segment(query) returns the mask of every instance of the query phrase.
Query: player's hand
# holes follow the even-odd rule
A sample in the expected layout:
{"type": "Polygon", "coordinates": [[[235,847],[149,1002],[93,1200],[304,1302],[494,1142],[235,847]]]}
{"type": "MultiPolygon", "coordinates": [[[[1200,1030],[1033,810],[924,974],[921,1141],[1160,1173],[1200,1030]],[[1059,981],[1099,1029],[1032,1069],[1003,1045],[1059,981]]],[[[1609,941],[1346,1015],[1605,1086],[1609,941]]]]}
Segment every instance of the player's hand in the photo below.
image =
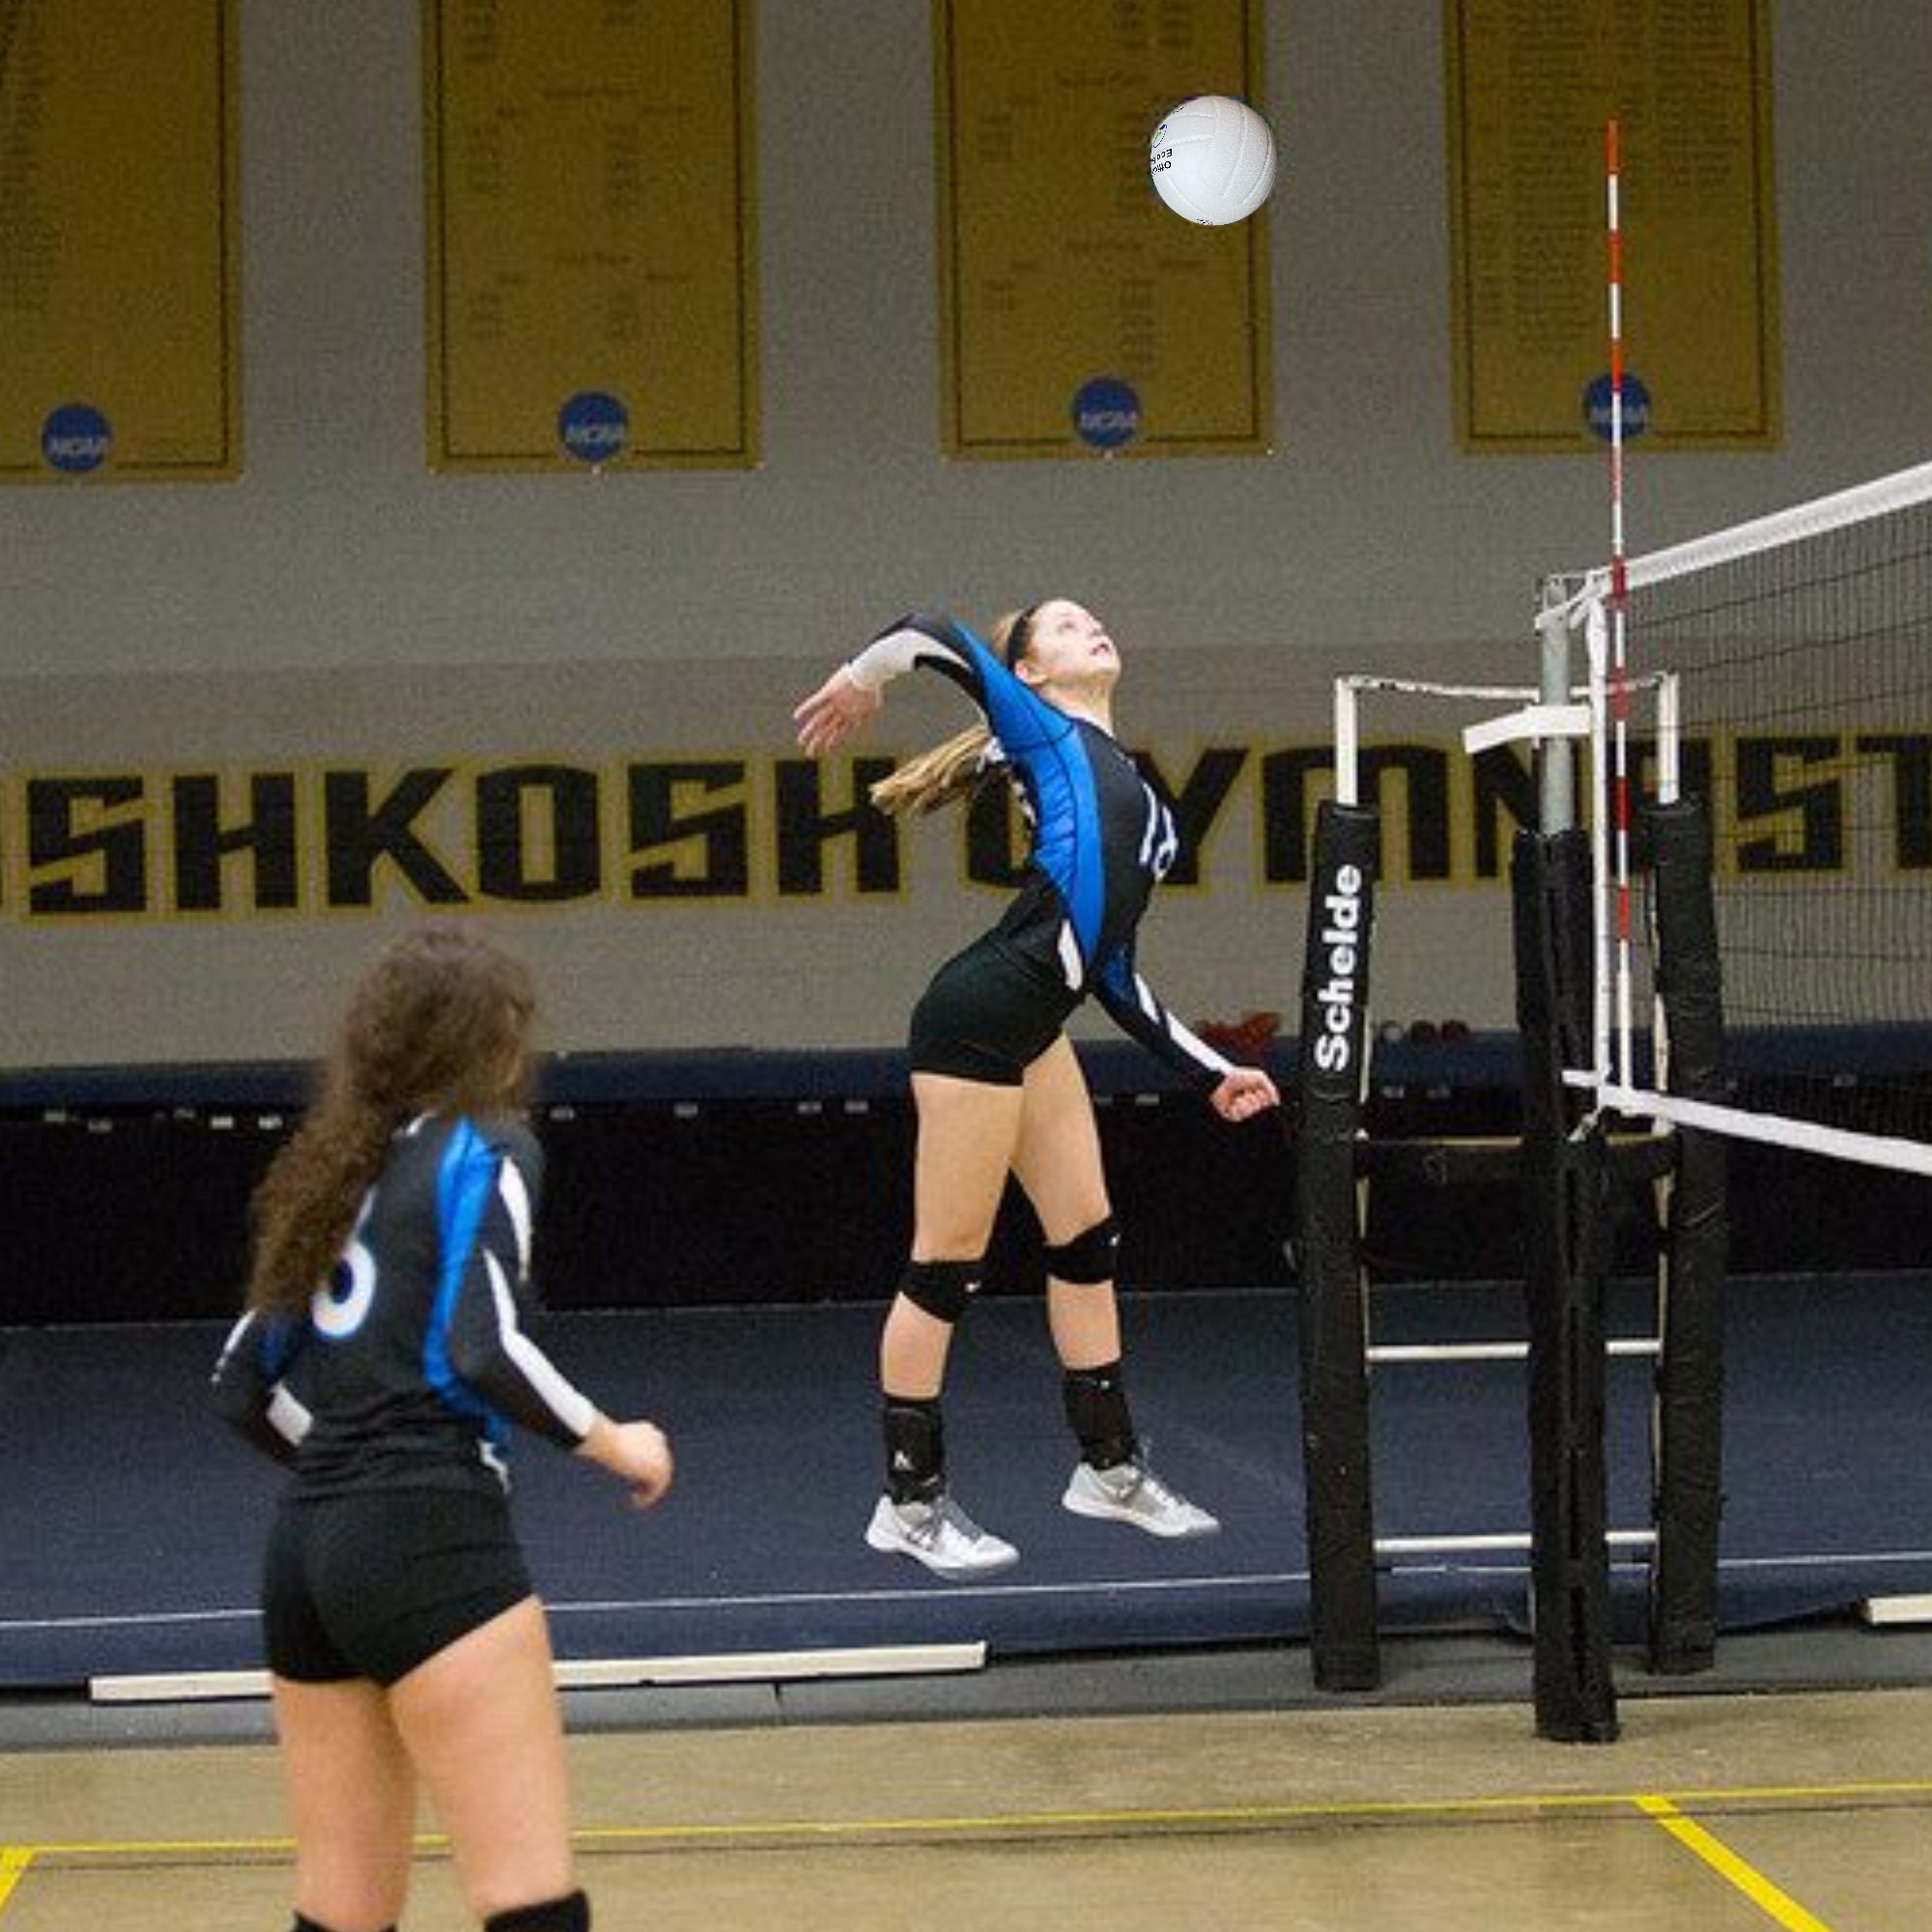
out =
{"type": "Polygon", "coordinates": [[[660,1500],[670,1488],[674,1473],[674,1461],[668,1437],[659,1426],[646,1420],[616,1422],[600,1416],[582,1445],[580,1451],[626,1484],[634,1506],[646,1509],[660,1500]]]}
{"type": "Polygon", "coordinates": [[[1279,1104],[1279,1094],[1271,1077],[1264,1069],[1253,1067],[1236,1067],[1226,1074],[1209,1095],[1210,1106],[1224,1120],[1234,1123],[1246,1121],[1265,1109],[1279,1104]]]}
{"type": "Polygon", "coordinates": [[[883,694],[860,687],[842,665],[812,694],[796,706],[793,714],[799,745],[814,756],[838,747],[883,708],[883,694]]]}

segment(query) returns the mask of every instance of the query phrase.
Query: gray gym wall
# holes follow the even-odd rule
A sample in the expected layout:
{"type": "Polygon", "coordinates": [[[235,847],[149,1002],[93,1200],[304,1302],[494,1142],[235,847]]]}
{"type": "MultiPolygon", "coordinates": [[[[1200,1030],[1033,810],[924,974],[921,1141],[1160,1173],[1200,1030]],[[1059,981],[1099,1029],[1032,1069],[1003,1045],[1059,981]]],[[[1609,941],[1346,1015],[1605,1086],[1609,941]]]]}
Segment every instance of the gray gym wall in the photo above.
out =
{"type": "MultiPolygon", "coordinates": [[[[952,463],[939,454],[931,53],[926,0],[757,0],[756,48],[763,463],[753,471],[438,478],[425,470],[419,13],[415,0],[245,0],[242,9],[245,473],[233,484],[0,491],[0,841],[14,866],[20,773],[458,768],[428,827],[458,850],[475,773],[549,760],[597,771],[611,839],[611,888],[593,902],[489,913],[544,976],[553,1044],[582,1048],[887,1043],[931,962],[994,914],[999,894],[962,883],[955,825],[908,834],[903,890],[875,901],[855,893],[835,851],[823,895],[784,895],[772,878],[770,790],[794,698],[900,609],[939,602],[979,617],[1057,591],[1105,613],[1130,655],[1122,733],[1182,775],[1207,745],[1252,748],[1193,887],[1165,896],[1143,937],[1148,977],[1191,1018],[1294,1006],[1303,898],[1264,874],[1256,828],[1254,759],[1326,735],[1326,681],[1338,668],[1532,677],[1529,610],[1541,575],[1597,561],[1607,539],[1602,457],[1463,455],[1452,423],[1442,6],[1435,0],[1266,7],[1268,99],[1284,164],[1271,217],[1276,450],[1265,458],[952,463]],[[622,889],[618,802],[631,765],[697,755],[743,761],[753,878],[727,902],[632,902],[622,889]]],[[[1932,423],[1932,43],[1914,0],[1782,0],[1773,10],[1782,334],[1783,445],[1771,455],[1632,454],[1629,543],[1639,552],[1923,459],[1932,423]]],[[[0,914],[0,1060],[10,1066],[301,1055],[311,1050],[349,973],[421,908],[395,889],[368,911],[29,920],[13,871],[0,914]]],[[[1470,881],[1423,894],[1416,941],[1378,962],[1386,1011],[1505,1023],[1496,887],[1470,881]]],[[[878,746],[904,752],[963,721],[951,692],[898,692],[878,746]]]]}

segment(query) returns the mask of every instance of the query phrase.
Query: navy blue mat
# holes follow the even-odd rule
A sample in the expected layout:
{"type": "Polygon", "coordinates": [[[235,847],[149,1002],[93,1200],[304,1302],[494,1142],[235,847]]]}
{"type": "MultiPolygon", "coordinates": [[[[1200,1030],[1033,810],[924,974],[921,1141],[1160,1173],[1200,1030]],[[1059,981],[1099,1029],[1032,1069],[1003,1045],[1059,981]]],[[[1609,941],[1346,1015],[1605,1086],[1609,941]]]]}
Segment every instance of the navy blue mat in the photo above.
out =
{"type": "MultiPolygon", "coordinates": [[[[615,1658],[983,1639],[997,1655],[1303,1638],[1308,1619],[1293,1296],[1263,1290],[1127,1298],[1129,1362],[1138,1413],[1162,1467],[1225,1520],[1221,1537],[1174,1547],[1058,1508],[1070,1458],[1041,1308],[1025,1298],[978,1305],[956,1344],[948,1433],[961,1500],[1023,1549],[1020,1567],[978,1586],[949,1586],[861,1543],[876,1479],[874,1305],[666,1310],[552,1317],[541,1333],[559,1362],[612,1410],[654,1413],[671,1429],[681,1462],[677,1492],[658,1512],[631,1513],[609,1480],[536,1442],[519,1446],[518,1519],[564,1656],[615,1658]]],[[[219,1324],[0,1331],[0,1688],[74,1684],[94,1675],[255,1666],[254,1565],[280,1474],[225,1434],[204,1402],[219,1324]]],[[[1932,1591],[1931,1285],[1922,1277],[1741,1282],[1732,1292],[1722,1609],[1729,1628],[1781,1621],[1881,1594],[1932,1591]]],[[[1521,1369],[1500,1365],[1382,1368],[1376,1382],[1378,1527],[1383,1535],[1518,1531],[1526,1520],[1521,1369]]],[[[1527,1593],[1523,1558],[1405,1563],[1382,1578],[1384,1628],[1520,1620],[1527,1593]]],[[[1378,1340],[1397,1341],[1519,1332],[1512,1291],[1463,1287],[1378,1293],[1378,1340]]],[[[1612,1522],[1641,1527],[1646,1516],[1647,1368],[1612,1368],[1612,1522]]],[[[1620,1571],[1620,1597],[1640,1602],[1641,1572],[1620,1571]]]]}

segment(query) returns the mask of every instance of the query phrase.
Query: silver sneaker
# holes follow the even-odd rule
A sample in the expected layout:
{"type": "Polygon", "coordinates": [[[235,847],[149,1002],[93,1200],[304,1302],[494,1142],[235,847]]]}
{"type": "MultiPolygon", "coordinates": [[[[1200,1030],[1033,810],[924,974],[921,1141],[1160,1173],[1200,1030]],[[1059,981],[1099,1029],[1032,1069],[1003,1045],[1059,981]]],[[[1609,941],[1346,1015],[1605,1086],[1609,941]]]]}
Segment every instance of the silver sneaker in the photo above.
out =
{"type": "Polygon", "coordinates": [[[865,1533],[867,1543],[877,1551],[908,1555],[941,1577],[957,1577],[988,1575],[1009,1568],[1019,1560],[1017,1548],[979,1526],[948,1493],[942,1492],[934,1501],[896,1504],[888,1496],[881,1496],[865,1533]]]}
{"type": "Polygon", "coordinates": [[[1128,1522],[1155,1536],[1170,1539],[1201,1537],[1219,1531],[1218,1520],[1179,1493],[1140,1459],[1100,1470],[1083,1462],[1077,1464],[1062,1499],[1064,1508],[1079,1516],[1128,1522]]]}

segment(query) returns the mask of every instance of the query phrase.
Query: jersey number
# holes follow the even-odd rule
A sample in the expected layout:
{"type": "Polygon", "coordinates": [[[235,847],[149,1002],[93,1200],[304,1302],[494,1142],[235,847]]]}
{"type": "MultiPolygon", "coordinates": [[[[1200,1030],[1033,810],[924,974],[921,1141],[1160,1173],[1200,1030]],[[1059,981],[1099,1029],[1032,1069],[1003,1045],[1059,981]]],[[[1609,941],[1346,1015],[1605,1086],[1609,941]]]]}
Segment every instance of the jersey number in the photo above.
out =
{"type": "Polygon", "coordinates": [[[366,1201],[349,1240],[328,1280],[315,1291],[311,1304],[311,1318],[316,1330],[329,1340],[344,1340],[355,1333],[366,1319],[374,1300],[377,1285],[377,1264],[373,1253],[360,1238],[370,1207],[366,1201]]]}
{"type": "Polygon", "coordinates": [[[1139,855],[1139,864],[1156,882],[1165,877],[1177,855],[1179,838],[1173,817],[1154,791],[1150,786],[1147,791],[1148,815],[1139,855]]]}

